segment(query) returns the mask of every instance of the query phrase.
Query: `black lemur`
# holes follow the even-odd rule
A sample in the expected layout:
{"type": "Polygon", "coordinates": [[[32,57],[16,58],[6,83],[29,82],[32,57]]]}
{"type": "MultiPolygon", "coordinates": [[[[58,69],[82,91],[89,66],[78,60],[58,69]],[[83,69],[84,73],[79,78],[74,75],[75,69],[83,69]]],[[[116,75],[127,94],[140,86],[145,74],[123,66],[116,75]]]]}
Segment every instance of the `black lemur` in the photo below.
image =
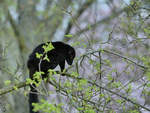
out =
{"type": "MultiPolygon", "coordinates": [[[[45,60],[40,60],[40,59],[36,57],[36,53],[41,54],[45,54],[44,51],[43,46],[50,43],[50,42],[44,43],[41,44],[36,47],[30,55],[28,60],[27,62],[27,66],[29,70],[29,76],[32,80],[33,79],[33,75],[37,70],[38,72],[40,67],[40,71],[44,72],[44,74],[42,74],[42,78],[47,77],[47,74],[49,69],[54,69],[58,64],[60,67],[61,71],[63,71],[65,67],[65,62],[66,60],[69,65],[72,65],[73,61],[75,57],[75,49],[69,45],[59,41],[57,42],[52,42],[51,43],[53,46],[55,48],[51,50],[46,53],[48,58],[51,61],[45,60]]],[[[40,113],[38,112],[34,112],[32,111],[33,109],[32,103],[37,103],[38,101],[38,97],[36,88],[35,84],[31,84],[33,85],[30,85],[29,102],[29,105],[30,113],[40,113]]]]}

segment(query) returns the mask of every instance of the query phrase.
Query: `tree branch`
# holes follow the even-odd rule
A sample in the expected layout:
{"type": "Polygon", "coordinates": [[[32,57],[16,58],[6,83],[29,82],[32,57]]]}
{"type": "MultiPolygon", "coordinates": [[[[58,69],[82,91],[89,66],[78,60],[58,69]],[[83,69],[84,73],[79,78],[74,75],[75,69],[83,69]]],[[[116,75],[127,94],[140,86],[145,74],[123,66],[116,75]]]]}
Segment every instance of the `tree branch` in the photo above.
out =
{"type": "Polygon", "coordinates": [[[13,19],[9,11],[9,9],[7,9],[8,15],[8,19],[12,28],[17,39],[19,46],[21,54],[22,52],[26,47],[25,45],[22,37],[23,37],[20,32],[18,26],[17,26],[15,21],[13,19]]]}
{"type": "Polygon", "coordinates": [[[149,68],[147,67],[142,65],[137,63],[137,62],[134,61],[129,58],[118,53],[113,52],[105,49],[100,49],[102,50],[92,51],[87,53],[79,57],[80,60],[83,56],[86,56],[90,54],[98,53],[99,52],[103,52],[117,56],[130,62],[136,65],[141,68],[142,68],[146,70],[149,68]]]}
{"type": "MultiPolygon", "coordinates": [[[[119,97],[133,104],[138,106],[139,107],[144,109],[148,111],[150,111],[150,109],[138,103],[133,101],[129,98],[121,95],[121,94],[116,93],[116,92],[106,88],[107,87],[104,87],[92,82],[89,80],[86,81],[89,83],[89,84],[97,86],[97,87],[102,89],[106,91],[119,97]]],[[[25,82],[21,82],[5,89],[1,89],[0,91],[0,95],[3,95],[13,91],[16,90],[17,87],[17,89],[30,85],[25,82]]],[[[55,72],[61,76],[62,75],[78,80],[82,80],[80,79],[85,80],[87,79],[84,78],[76,77],[68,73],[64,73],[57,71],[55,72]]],[[[53,84],[56,88],[56,85],[55,85],[50,82],[52,86],[53,84]]]]}
{"type": "MultiPolygon", "coordinates": [[[[77,14],[72,17],[69,22],[65,31],[65,35],[66,35],[69,34],[70,31],[73,25],[72,19],[73,20],[78,20],[78,19],[83,13],[87,8],[89,8],[90,5],[92,5],[92,3],[95,3],[93,2],[97,0],[87,0],[81,7],[77,12],[77,14]]],[[[64,37],[65,41],[68,41],[69,39],[70,38],[65,38],[65,36],[64,37]]]]}
{"type": "MultiPolygon", "coordinates": [[[[87,81],[89,84],[97,86],[97,87],[102,89],[106,91],[119,97],[133,104],[138,106],[139,107],[144,109],[148,111],[150,111],[150,109],[138,103],[133,101],[129,98],[121,95],[121,94],[116,93],[116,92],[106,88],[106,87],[101,86],[97,84],[94,82],[94,83],[88,80],[87,81]]],[[[86,80],[86,79],[78,77],[73,76],[67,73],[65,73],[58,72],[56,72],[60,74],[64,74],[64,75],[72,78],[78,80],[82,80],[80,79],[86,80]]]]}
{"type": "MultiPolygon", "coordinates": [[[[106,23],[107,23],[114,18],[115,18],[124,12],[129,8],[127,7],[125,7],[125,8],[118,11],[114,12],[110,15],[106,17],[101,20],[100,20],[95,23],[91,25],[90,26],[90,30],[96,28],[99,24],[106,23]]],[[[89,30],[89,27],[87,27],[83,29],[74,34],[73,33],[73,37],[76,37],[85,32],[89,30]]]]}
{"type": "Polygon", "coordinates": [[[29,85],[30,84],[28,84],[25,82],[21,82],[19,83],[14,85],[7,88],[1,89],[0,90],[0,95],[3,95],[13,91],[21,88],[29,85]]]}

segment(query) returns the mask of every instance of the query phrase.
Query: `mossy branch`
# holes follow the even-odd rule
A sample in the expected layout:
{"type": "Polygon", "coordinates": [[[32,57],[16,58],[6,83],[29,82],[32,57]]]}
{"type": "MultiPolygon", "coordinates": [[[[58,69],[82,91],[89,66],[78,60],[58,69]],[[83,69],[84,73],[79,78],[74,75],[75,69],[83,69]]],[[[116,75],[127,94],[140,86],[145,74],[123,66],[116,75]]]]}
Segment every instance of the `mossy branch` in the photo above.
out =
{"type": "Polygon", "coordinates": [[[3,95],[9,93],[13,91],[21,88],[29,85],[30,84],[28,84],[25,82],[20,82],[20,83],[12,85],[12,86],[6,88],[0,89],[0,95],[3,95]]]}

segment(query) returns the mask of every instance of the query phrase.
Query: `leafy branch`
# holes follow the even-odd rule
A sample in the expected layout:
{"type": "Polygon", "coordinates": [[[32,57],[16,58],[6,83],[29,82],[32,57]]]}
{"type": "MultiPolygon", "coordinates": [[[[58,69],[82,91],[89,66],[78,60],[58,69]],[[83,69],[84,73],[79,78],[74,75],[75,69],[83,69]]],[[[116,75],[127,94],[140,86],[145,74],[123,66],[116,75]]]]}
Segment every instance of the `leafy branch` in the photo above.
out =
{"type": "MultiPolygon", "coordinates": [[[[73,75],[68,73],[64,73],[57,71],[56,72],[57,74],[65,76],[72,78],[76,80],[86,80],[87,82],[88,83],[92,85],[102,89],[121,98],[128,102],[129,102],[135,105],[148,111],[150,111],[150,109],[136,102],[131,100],[130,98],[123,96],[120,94],[116,93],[116,92],[109,89],[103,86],[101,86],[94,82],[94,83],[91,81],[81,77],[77,77],[73,75]]],[[[7,88],[3,89],[0,90],[0,95],[2,95],[6,94],[15,90],[18,90],[20,88],[25,87],[31,84],[27,83],[28,82],[21,82],[19,83],[14,85],[7,88]]],[[[49,83],[53,86],[57,88],[58,86],[55,82],[55,84],[51,81],[49,79],[49,83]]],[[[65,90],[62,88],[58,88],[63,91],[65,90]]],[[[88,101],[91,102],[93,105],[93,102],[92,101],[88,101]]]]}

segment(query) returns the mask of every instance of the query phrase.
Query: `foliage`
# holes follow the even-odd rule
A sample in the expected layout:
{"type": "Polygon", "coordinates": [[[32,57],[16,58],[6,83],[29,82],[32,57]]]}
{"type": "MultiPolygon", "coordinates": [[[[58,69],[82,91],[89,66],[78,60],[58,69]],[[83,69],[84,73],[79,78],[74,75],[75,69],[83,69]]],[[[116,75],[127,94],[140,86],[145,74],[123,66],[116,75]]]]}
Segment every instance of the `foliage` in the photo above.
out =
{"type": "Polygon", "coordinates": [[[57,113],[61,113],[61,106],[62,108],[63,104],[57,104],[59,105],[53,104],[51,104],[46,101],[42,99],[41,98],[40,103],[33,103],[34,109],[35,112],[40,110],[41,111],[45,113],[50,113],[54,112],[57,113]]]}

